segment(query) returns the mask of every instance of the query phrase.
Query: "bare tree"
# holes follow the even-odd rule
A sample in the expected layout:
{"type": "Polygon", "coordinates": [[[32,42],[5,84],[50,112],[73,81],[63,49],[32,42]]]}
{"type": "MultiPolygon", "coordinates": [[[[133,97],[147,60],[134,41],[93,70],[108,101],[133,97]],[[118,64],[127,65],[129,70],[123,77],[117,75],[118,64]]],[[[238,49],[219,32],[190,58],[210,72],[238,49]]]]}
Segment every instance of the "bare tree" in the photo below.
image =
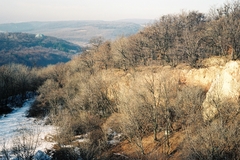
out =
{"type": "Polygon", "coordinates": [[[99,65],[98,64],[97,68],[102,69],[107,69],[111,66],[113,66],[112,63],[112,59],[111,46],[111,42],[109,41],[107,41],[103,43],[99,48],[97,52],[97,53],[94,54],[96,61],[99,65]]]}
{"type": "Polygon", "coordinates": [[[239,56],[240,46],[238,39],[240,38],[240,31],[238,23],[240,18],[240,2],[238,0],[234,1],[225,3],[222,7],[218,8],[211,12],[211,16],[213,20],[210,27],[212,36],[216,43],[221,49],[223,54],[226,55],[230,55],[232,60],[236,60],[239,56]]]}
{"type": "Polygon", "coordinates": [[[120,38],[116,39],[112,46],[113,46],[112,49],[113,59],[116,67],[125,70],[125,71],[129,69],[128,68],[133,66],[132,57],[132,56],[128,49],[129,42],[128,38],[124,37],[118,37],[120,38]]]}
{"type": "Polygon", "coordinates": [[[99,46],[104,42],[104,38],[100,36],[98,37],[92,37],[89,42],[93,47],[94,49],[98,49],[99,46]]]}

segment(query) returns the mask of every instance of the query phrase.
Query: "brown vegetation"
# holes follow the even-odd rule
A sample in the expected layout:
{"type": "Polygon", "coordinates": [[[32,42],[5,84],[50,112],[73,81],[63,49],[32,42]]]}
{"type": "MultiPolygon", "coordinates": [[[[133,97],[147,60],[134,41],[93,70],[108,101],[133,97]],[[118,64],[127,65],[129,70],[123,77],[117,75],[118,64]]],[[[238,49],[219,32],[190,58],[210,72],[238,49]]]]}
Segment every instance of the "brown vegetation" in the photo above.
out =
{"type": "Polygon", "coordinates": [[[50,123],[58,126],[58,131],[56,137],[58,152],[55,157],[70,154],[74,160],[79,153],[85,159],[220,159],[240,159],[239,148],[240,141],[239,130],[239,105],[233,107],[230,101],[221,102],[215,101],[219,113],[214,118],[207,122],[202,116],[203,102],[212,82],[215,78],[227,61],[234,60],[239,57],[239,42],[236,38],[240,33],[234,26],[236,21],[240,21],[240,16],[236,16],[240,11],[240,2],[225,5],[214,12],[208,17],[202,13],[196,12],[182,13],[178,15],[161,16],[160,20],[148,26],[137,34],[129,37],[120,37],[113,42],[107,41],[103,42],[101,38],[92,39],[93,47],[67,63],[47,67],[41,71],[45,81],[37,90],[39,95],[31,110],[35,113],[39,110],[39,117],[47,115],[50,123]],[[109,141],[113,135],[109,135],[108,128],[123,135],[120,143],[112,145],[109,141]],[[81,134],[87,135],[87,141],[81,142],[74,141],[74,136],[81,134]],[[65,145],[72,145],[80,150],[67,149],[65,145]],[[232,56],[228,58],[229,44],[232,49],[232,56]],[[217,62],[210,65],[208,57],[217,62]],[[234,30],[234,38],[231,34],[230,30],[234,30]],[[217,28],[223,29],[219,33],[217,28]]]}

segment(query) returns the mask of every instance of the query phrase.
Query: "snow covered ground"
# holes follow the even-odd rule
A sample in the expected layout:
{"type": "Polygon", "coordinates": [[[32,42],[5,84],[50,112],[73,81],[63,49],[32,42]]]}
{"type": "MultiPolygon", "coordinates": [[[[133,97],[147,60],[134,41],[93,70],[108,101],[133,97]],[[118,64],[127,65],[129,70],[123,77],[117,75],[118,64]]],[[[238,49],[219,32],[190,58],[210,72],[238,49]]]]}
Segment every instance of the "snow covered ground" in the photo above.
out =
{"type": "MultiPolygon", "coordinates": [[[[34,139],[37,143],[36,153],[39,150],[44,151],[51,148],[54,143],[45,141],[44,139],[46,135],[51,135],[55,133],[57,129],[53,126],[48,125],[44,125],[44,121],[38,121],[33,118],[27,118],[26,116],[26,112],[34,101],[36,99],[32,98],[32,99],[25,100],[27,101],[23,104],[22,108],[15,109],[12,113],[0,117],[0,151],[2,151],[4,144],[6,148],[10,148],[13,147],[13,146],[16,141],[16,137],[21,136],[22,132],[23,131],[28,134],[33,136],[38,139],[34,139]]],[[[1,153],[0,152],[0,157],[1,157],[1,153]]]]}

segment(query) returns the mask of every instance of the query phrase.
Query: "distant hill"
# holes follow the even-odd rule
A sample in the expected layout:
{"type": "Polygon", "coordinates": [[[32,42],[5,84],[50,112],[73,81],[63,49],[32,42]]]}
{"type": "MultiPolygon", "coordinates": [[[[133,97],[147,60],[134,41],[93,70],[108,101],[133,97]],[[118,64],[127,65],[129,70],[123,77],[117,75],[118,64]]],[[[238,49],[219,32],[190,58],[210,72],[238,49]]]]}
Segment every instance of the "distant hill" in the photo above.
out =
{"type": "Polygon", "coordinates": [[[145,25],[153,23],[155,20],[153,19],[122,19],[117,21],[122,22],[129,22],[139,24],[145,26],[145,25]]]}
{"type": "Polygon", "coordinates": [[[81,48],[77,45],[58,38],[42,35],[44,34],[39,34],[17,33],[10,33],[0,33],[0,65],[11,63],[17,63],[24,64],[28,66],[46,66],[49,64],[55,64],[59,62],[66,62],[70,60],[72,55],[81,52],[81,48]]]}
{"type": "Polygon", "coordinates": [[[131,20],[126,21],[125,19],[120,21],[67,21],[45,22],[32,22],[16,23],[0,24],[0,31],[5,32],[18,32],[33,33],[35,34],[40,33],[45,35],[52,36],[59,38],[81,45],[86,45],[91,38],[101,36],[107,40],[111,39],[115,39],[117,37],[122,35],[127,36],[134,34],[139,31],[143,27],[142,23],[131,22],[131,20]]]}

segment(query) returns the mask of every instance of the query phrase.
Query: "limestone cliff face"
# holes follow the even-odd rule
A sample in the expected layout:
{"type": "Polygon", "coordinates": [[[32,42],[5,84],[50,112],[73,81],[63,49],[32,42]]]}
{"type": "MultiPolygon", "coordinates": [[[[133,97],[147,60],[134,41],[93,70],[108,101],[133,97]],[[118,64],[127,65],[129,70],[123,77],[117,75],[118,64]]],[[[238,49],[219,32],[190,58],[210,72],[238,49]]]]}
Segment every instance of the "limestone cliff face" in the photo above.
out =
{"type": "MultiPolygon", "coordinates": [[[[159,85],[157,81],[161,80],[164,82],[169,82],[178,81],[178,87],[174,87],[177,89],[182,86],[199,86],[206,90],[206,98],[202,105],[203,110],[202,111],[203,117],[205,120],[209,120],[213,118],[217,113],[218,107],[228,104],[229,105],[233,105],[238,103],[240,95],[240,61],[231,61],[229,62],[207,66],[206,68],[202,68],[196,69],[184,66],[180,68],[163,67],[159,66],[158,67],[140,70],[139,68],[135,71],[127,73],[122,71],[105,73],[104,72],[105,78],[111,78],[116,77],[115,81],[109,86],[108,91],[108,95],[110,99],[114,99],[116,95],[126,97],[132,97],[136,91],[141,92],[145,92],[146,88],[146,82],[151,81],[151,77],[154,77],[155,81],[155,86],[159,85]],[[133,92],[130,88],[136,88],[133,92]]],[[[173,92],[174,90],[170,91],[173,92]]]]}
{"type": "Polygon", "coordinates": [[[223,69],[216,77],[213,81],[206,95],[206,99],[203,103],[203,116],[204,120],[209,120],[213,118],[218,112],[218,107],[225,105],[230,102],[232,106],[233,105],[237,103],[239,99],[240,93],[240,62],[236,61],[231,61],[227,63],[226,64],[223,69]]]}
{"type": "Polygon", "coordinates": [[[181,71],[183,76],[185,80],[185,84],[189,86],[199,86],[205,89],[206,91],[209,90],[210,87],[213,81],[217,75],[221,72],[222,68],[223,67],[217,66],[212,66],[214,67],[210,67],[197,69],[183,70],[181,71]]]}

